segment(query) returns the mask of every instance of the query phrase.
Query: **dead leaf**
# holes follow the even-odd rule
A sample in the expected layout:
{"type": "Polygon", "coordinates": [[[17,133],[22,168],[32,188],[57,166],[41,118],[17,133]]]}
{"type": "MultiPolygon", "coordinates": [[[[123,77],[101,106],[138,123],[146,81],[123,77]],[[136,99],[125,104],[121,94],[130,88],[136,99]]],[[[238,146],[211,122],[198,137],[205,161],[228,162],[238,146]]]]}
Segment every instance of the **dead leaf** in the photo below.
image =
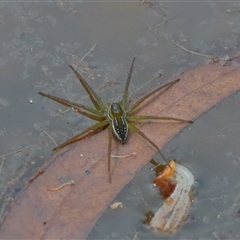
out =
{"type": "MultiPolygon", "coordinates": [[[[107,207],[115,196],[154,155],[156,151],[143,140],[132,133],[124,146],[117,144],[113,146],[112,154],[125,155],[134,151],[138,155],[123,159],[112,159],[112,184],[108,183],[107,168],[107,150],[108,132],[104,131],[95,136],[69,146],[53,156],[47,164],[51,163],[42,175],[33,181],[20,195],[8,213],[1,226],[0,239],[81,239],[86,238],[91,229],[102,213],[107,207]],[[75,187],[67,187],[55,192],[50,192],[45,189],[49,186],[55,186],[60,184],[60,178],[74,179],[75,187]],[[92,174],[86,174],[85,170],[90,170],[92,174]]],[[[205,65],[186,72],[180,75],[181,81],[173,86],[170,90],[154,98],[149,105],[142,110],[142,114],[177,117],[188,119],[194,119],[234,92],[240,89],[240,69],[232,66],[205,65]]],[[[139,127],[161,148],[186,125],[169,123],[153,124],[144,123],[139,127]]]]}

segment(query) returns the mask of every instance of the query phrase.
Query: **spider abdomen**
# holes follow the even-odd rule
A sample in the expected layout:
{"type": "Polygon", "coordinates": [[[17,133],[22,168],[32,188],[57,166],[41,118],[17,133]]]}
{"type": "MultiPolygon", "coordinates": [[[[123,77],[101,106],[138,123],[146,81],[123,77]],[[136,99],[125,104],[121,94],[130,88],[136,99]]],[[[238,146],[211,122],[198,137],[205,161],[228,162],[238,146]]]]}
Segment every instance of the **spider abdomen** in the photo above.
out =
{"type": "Polygon", "coordinates": [[[108,116],[111,121],[114,134],[118,140],[122,143],[125,143],[127,138],[128,132],[128,126],[126,120],[126,113],[119,103],[115,102],[114,102],[110,104],[110,107],[108,111],[108,116]]]}

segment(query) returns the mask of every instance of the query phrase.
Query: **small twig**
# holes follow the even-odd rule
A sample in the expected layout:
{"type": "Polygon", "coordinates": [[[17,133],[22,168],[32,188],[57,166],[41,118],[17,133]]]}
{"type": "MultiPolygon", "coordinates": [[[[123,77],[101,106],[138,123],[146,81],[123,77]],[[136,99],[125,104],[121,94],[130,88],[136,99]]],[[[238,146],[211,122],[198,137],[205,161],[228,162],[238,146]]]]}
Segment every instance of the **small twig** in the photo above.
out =
{"type": "Polygon", "coordinates": [[[44,170],[41,168],[40,168],[35,176],[28,180],[29,183],[32,183],[36,178],[44,173],[44,170]]]}
{"type": "Polygon", "coordinates": [[[48,191],[57,191],[68,185],[74,185],[75,184],[73,180],[72,181],[65,183],[60,186],[56,188],[47,188],[48,191]]]}
{"type": "Polygon", "coordinates": [[[132,153],[127,155],[119,156],[115,155],[111,155],[111,157],[115,158],[119,158],[119,159],[123,158],[127,158],[132,156],[136,156],[136,152],[134,152],[132,153]]]}
{"type": "Polygon", "coordinates": [[[101,90],[106,87],[109,86],[119,85],[120,83],[116,81],[110,81],[106,83],[105,84],[98,88],[98,90],[101,90]]]}
{"type": "Polygon", "coordinates": [[[55,145],[56,146],[58,146],[56,142],[50,134],[49,134],[44,130],[42,130],[52,141],[55,145]]]}
{"type": "Polygon", "coordinates": [[[33,146],[37,145],[38,144],[33,144],[31,145],[30,145],[24,148],[19,149],[14,151],[0,156],[0,160],[2,158],[4,158],[15,153],[17,153],[27,149],[33,146]]]}
{"type": "Polygon", "coordinates": [[[3,165],[5,161],[3,160],[5,160],[4,157],[2,162],[1,160],[0,169],[0,173],[1,175],[3,165]]]}
{"type": "Polygon", "coordinates": [[[162,26],[163,26],[168,23],[174,22],[177,20],[164,20],[164,21],[158,24],[157,24],[154,26],[148,28],[150,31],[154,31],[153,30],[162,26]]]}
{"type": "Polygon", "coordinates": [[[142,191],[141,193],[140,188],[138,188],[138,193],[139,191],[140,198],[145,206],[147,207],[148,205],[145,201],[142,195],[142,191]]]}
{"type": "Polygon", "coordinates": [[[92,48],[81,58],[78,57],[72,54],[68,54],[72,57],[70,58],[69,59],[70,63],[74,66],[73,67],[82,72],[88,74],[90,78],[93,78],[94,77],[92,72],[91,72],[89,67],[88,66],[83,60],[86,56],[87,56],[94,50],[97,45],[98,44],[94,44],[92,48]]]}
{"type": "Polygon", "coordinates": [[[163,74],[159,74],[158,76],[151,79],[146,82],[138,88],[136,89],[132,92],[129,94],[131,95],[138,91],[146,85],[155,80],[161,77],[162,75],[163,74]]]}
{"type": "Polygon", "coordinates": [[[68,108],[68,109],[61,111],[63,110],[59,110],[54,116],[55,117],[59,115],[59,114],[63,114],[71,110],[71,109],[68,108]]]}
{"type": "Polygon", "coordinates": [[[6,201],[5,203],[2,204],[0,213],[0,217],[1,221],[3,217],[3,213],[5,209],[5,208],[7,205],[6,201]]]}
{"type": "MultiPolygon", "coordinates": [[[[139,87],[133,91],[129,94],[129,97],[134,94],[134,93],[138,91],[146,85],[155,80],[161,77],[162,75],[163,74],[159,74],[158,76],[153,78],[149,80],[139,87]]],[[[120,99],[119,97],[118,101],[120,99]]]]}
{"type": "Polygon", "coordinates": [[[71,57],[70,62],[73,66],[75,68],[83,73],[91,74],[89,73],[91,73],[89,68],[87,64],[80,58],[72,54],[70,54],[71,57]]]}
{"type": "Polygon", "coordinates": [[[136,240],[138,235],[138,232],[136,231],[132,239],[132,240],[136,240]]]}
{"type": "Polygon", "coordinates": [[[209,55],[196,52],[189,50],[186,48],[182,46],[177,43],[172,39],[170,40],[177,46],[190,53],[202,56],[210,58],[216,57],[213,55],[209,55]]]}
{"type": "Polygon", "coordinates": [[[30,154],[25,162],[24,167],[23,165],[23,169],[20,175],[10,181],[14,183],[14,181],[20,179],[20,177],[22,177],[25,172],[27,164],[28,164],[28,160],[30,159],[33,154],[35,150],[33,150],[31,154],[30,154]]]}
{"type": "Polygon", "coordinates": [[[81,58],[81,60],[85,60],[83,59],[90,54],[95,48],[97,45],[98,44],[94,44],[92,48],[81,58]]]}

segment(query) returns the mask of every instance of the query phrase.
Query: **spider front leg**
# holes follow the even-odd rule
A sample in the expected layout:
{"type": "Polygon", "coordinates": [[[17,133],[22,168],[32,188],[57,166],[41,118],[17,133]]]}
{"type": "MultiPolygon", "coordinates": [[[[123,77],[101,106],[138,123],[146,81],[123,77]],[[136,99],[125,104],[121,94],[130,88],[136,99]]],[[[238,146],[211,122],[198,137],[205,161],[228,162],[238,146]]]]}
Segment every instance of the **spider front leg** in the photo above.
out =
{"type": "Polygon", "coordinates": [[[74,66],[69,65],[69,66],[71,69],[75,74],[78,79],[87,92],[92,102],[96,108],[97,110],[104,111],[105,107],[101,99],[97,94],[91,87],[84,79],[73,67],[74,66]]]}
{"type": "Polygon", "coordinates": [[[108,151],[108,172],[109,180],[110,184],[112,182],[111,179],[111,171],[110,173],[111,167],[111,150],[112,144],[113,130],[111,126],[111,125],[108,126],[109,132],[109,136],[108,151]]]}
{"type": "Polygon", "coordinates": [[[72,102],[68,100],[58,97],[48,94],[42,92],[38,92],[38,94],[39,94],[50,99],[55,101],[65,106],[75,108],[73,109],[78,109],[78,113],[82,114],[84,115],[95,120],[100,121],[101,119],[104,115],[101,111],[92,108],[81,104],[72,102]],[[91,113],[88,113],[81,111],[80,108],[81,108],[89,112],[91,113]],[[90,116],[97,115],[98,119],[96,119],[93,117],[90,116]],[[88,116],[87,114],[88,114],[90,115],[88,116]]]}
{"type": "Polygon", "coordinates": [[[93,135],[100,131],[105,129],[109,124],[109,121],[107,120],[103,120],[105,121],[99,122],[95,124],[78,134],[61,144],[54,148],[53,151],[56,151],[61,149],[68,145],[72,144],[73,143],[81,140],[85,138],[93,135]]]}
{"type": "Polygon", "coordinates": [[[130,116],[128,117],[128,121],[133,122],[137,122],[143,120],[154,120],[171,121],[176,121],[180,123],[193,123],[193,121],[191,120],[187,120],[179,118],[167,117],[150,116],[144,116],[136,115],[134,116],[130,116]]]}
{"type": "Polygon", "coordinates": [[[147,99],[155,93],[165,88],[164,92],[165,91],[166,91],[179,81],[181,80],[179,79],[177,79],[173,81],[157,88],[144,96],[141,98],[135,103],[127,110],[128,114],[131,115],[134,111],[135,110],[139,107],[141,103],[147,99]]]}
{"type": "Polygon", "coordinates": [[[128,91],[129,85],[131,78],[134,65],[135,59],[135,57],[134,57],[131,64],[127,79],[125,86],[124,92],[123,95],[121,102],[122,107],[125,109],[126,104],[128,99],[129,92],[128,91]]]}
{"type": "Polygon", "coordinates": [[[128,125],[129,129],[136,133],[142,137],[154,147],[159,153],[165,162],[168,163],[167,159],[164,156],[156,144],[152,141],[139,129],[133,124],[129,122],[128,121],[128,125]]]}

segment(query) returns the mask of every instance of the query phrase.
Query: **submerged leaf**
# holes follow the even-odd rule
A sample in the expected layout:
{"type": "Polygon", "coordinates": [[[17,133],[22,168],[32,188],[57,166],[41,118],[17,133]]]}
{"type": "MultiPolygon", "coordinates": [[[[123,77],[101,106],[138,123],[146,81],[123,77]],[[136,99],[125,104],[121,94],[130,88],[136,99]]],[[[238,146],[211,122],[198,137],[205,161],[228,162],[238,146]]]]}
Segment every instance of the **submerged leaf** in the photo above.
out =
{"type": "MultiPolygon", "coordinates": [[[[118,145],[111,150],[114,155],[126,155],[134,151],[138,155],[125,159],[112,159],[112,184],[109,184],[107,174],[107,151],[108,133],[104,131],[94,136],[72,145],[55,154],[43,167],[45,173],[37,178],[22,191],[19,197],[8,213],[1,226],[0,239],[51,239],[75,239],[85,239],[92,227],[109,204],[116,195],[152,157],[157,152],[143,140],[131,134],[126,145],[118,145]],[[74,180],[75,186],[67,187],[55,192],[50,192],[45,189],[49,186],[57,186],[62,184],[61,178],[74,180]]],[[[162,94],[149,99],[150,104],[145,104],[140,114],[144,115],[168,116],[188,119],[194,119],[227,96],[240,89],[240,69],[230,66],[206,65],[186,72],[180,75],[181,80],[170,89],[162,94]]],[[[186,125],[171,123],[152,124],[144,123],[139,127],[160,149],[186,125]]]]}

